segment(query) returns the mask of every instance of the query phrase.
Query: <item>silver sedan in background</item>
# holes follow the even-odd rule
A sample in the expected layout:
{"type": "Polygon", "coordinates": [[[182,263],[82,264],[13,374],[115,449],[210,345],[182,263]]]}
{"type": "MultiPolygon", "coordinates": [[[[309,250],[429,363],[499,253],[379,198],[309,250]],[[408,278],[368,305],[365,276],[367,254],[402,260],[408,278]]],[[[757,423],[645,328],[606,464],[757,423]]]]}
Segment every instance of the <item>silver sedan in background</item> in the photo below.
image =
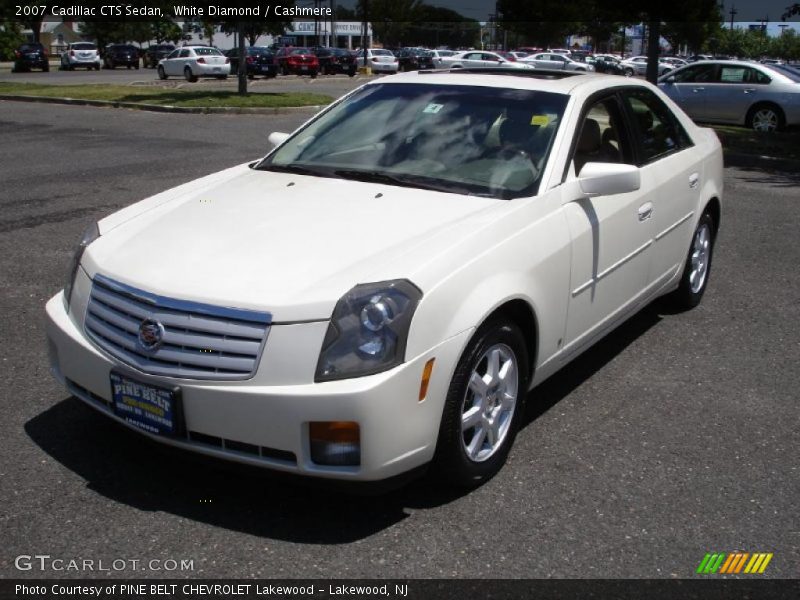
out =
{"type": "Polygon", "coordinates": [[[496,53],[485,51],[466,51],[448,57],[444,57],[439,63],[434,63],[436,68],[448,69],[461,68],[513,68],[532,69],[535,65],[528,64],[523,61],[511,61],[496,53]]]}
{"type": "Polygon", "coordinates": [[[527,56],[519,60],[519,62],[533,65],[537,68],[578,71],[595,71],[594,67],[589,64],[573,60],[568,56],[555,52],[545,52],[527,56]]]}
{"type": "Polygon", "coordinates": [[[659,88],[678,104],[694,121],[743,125],[758,131],[776,131],[788,125],[800,124],[800,74],[787,69],[745,61],[720,60],[716,61],[698,61],[664,75],[658,81],[659,88]]]}

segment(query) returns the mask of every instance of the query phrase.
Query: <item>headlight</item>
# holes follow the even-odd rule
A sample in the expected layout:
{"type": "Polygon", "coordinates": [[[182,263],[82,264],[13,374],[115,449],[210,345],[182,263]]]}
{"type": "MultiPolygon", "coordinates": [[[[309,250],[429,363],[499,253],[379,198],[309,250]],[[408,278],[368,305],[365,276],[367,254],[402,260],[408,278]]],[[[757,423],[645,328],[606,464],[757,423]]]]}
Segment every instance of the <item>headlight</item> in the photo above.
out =
{"type": "Polygon", "coordinates": [[[410,323],[417,305],[423,293],[407,279],[357,285],[339,301],[335,308],[324,340],[315,375],[315,381],[319,382],[370,375],[387,370],[403,362],[410,323]]]}
{"type": "Polygon", "coordinates": [[[87,228],[83,234],[77,247],[75,250],[71,261],[67,279],[64,289],[64,296],[67,309],[69,309],[69,305],[74,282],[76,274],[86,247],[98,238],[100,235],[97,223],[95,222],[87,228]]]}

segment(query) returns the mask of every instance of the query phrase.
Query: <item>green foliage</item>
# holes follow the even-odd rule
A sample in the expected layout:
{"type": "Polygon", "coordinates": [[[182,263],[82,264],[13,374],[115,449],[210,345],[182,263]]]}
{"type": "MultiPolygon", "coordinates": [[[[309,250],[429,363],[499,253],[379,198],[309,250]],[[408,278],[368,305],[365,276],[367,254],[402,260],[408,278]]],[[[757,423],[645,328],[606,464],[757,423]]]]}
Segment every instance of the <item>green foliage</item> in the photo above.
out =
{"type": "Polygon", "coordinates": [[[24,37],[21,32],[22,28],[19,22],[9,19],[5,19],[0,22],[0,60],[12,60],[14,57],[14,50],[25,41],[24,37]]]}
{"type": "Polygon", "coordinates": [[[794,60],[800,59],[800,36],[793,30],[787,30],[781,35],[773,37],[768,36],[761,30],[727,29],[719,30],[718,39],[713,38],[705,45],[708,50],[733,57],[757,59],[764,57],[770,57],[794,60]]]}

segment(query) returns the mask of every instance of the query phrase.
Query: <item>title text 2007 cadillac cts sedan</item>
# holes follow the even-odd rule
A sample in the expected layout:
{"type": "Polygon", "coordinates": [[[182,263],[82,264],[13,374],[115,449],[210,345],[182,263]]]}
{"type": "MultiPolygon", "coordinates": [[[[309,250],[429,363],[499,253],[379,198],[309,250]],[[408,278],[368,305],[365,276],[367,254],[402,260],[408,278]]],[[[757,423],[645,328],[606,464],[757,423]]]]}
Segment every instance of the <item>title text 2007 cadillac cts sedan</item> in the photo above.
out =
{"type": "Polygon", "coordinates": [[[611,76],[547,72],[416,72],[373,81],[343,98],[290,135],[272,134],[277,147],[262,160],[221,171],[136,203],[91,225],[80,242],[65,289],[46,304],[52,372],[72,394],[114,419],[160,441],[210,455],[315,477],[360,481],[382,480],[430,465],[456,485],[476,485],[494,475],[504,463],[523,413],[527,392],[645,304],[665,293],[681,308],[696,306],[705,291],[721,212],[722,162],[720,145],[713,131],[697,127],[671,100],[650,84],[611,76]]]}

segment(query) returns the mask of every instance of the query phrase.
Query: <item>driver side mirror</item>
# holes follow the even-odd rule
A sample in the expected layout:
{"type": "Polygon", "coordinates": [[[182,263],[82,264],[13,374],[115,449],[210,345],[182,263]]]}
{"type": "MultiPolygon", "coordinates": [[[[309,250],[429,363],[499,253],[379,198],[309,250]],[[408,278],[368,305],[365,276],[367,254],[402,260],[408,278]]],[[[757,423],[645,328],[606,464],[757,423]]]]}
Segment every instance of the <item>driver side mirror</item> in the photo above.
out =
{"type": "Polygon", "coordinates": [[[640,169],[633,165],[617,163],[587,162],[582,168],[578,176],[578,180],[582,191],[585,195],[591,197],[596,196],[620,194],[638,190],[641,186],[640,169]]]}
{"type": "Polygon", "coordinates": [[[281,144],[285,141],[290,137],[290,133],[276,132],[271,132],[268,137],[268,142],[272,144],[274,148],[281,144]]]}

